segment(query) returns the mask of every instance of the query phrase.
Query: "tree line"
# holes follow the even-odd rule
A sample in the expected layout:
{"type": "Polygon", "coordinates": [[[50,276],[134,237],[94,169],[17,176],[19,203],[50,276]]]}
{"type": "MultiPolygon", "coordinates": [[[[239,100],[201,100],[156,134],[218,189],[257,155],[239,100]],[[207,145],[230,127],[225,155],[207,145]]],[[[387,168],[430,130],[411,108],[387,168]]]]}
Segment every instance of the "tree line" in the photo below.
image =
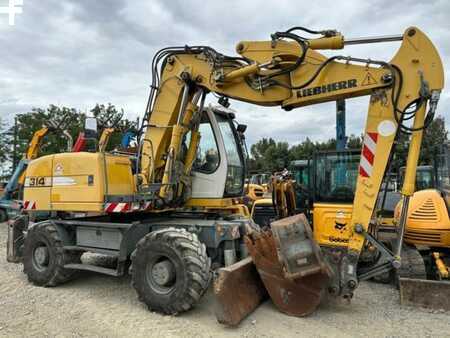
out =
{"type": "Polygon", "coordinates": [[[122,109],[117,109],[112,103],[105,104],[96,104],[87,114],[74,108],[64,107],[59,107],[55,105],[50,105],[47,109],[38,108],[34,108],[29,112],[17,114],[15,117],[15,123],[9,126],[0,119],[0,181],[4,181],[11,175],[13,167],[23,156],[34,133],[45,126],[53,125],[58,129],[47,133],[39,150],[39,156],[55,153],[67,150],[67,139],[63,137],[62,131],[67,130],[75,142],[80,132],[84,131],[84,124],[87,115],[96,117],[98,124],[98,136],[106,128],[114,126],[115,130],[120,131],[111,136],[108,149],[112,149],[119,145],[122,137],[121,132],[128,131],[136,132],[138,127],[138,121],[132,121],[124,117],[124,113],[122,109]]]}
{"type": "MultiPolygon", "coordinates": [[[[290,162],[294,160],[310,159],[315,151],[330,151],[336,149],[336,139],[333,138],[326,141],[318,141],[314,142],[308,138],[301,142],[292,146],[285,142],[278,142],[272,138],[263,138],[251,146],[248,163],[249,172],[252,173],[278,171],[288,167],[290,162]]],[[[432,122],[429,127],[425,130],[420,154],[419,165],[432,165],[436,153],[440,151],[440,146],[443,145],[448,138],[448,133],[445,127],[445,119],[441,116],[437,116],[432,122]]],[[[394,154],[391,171],[396,173],[400,167],[405,165],[410,137],[407,134],[401,133],[396,141],[394,154]]],[[[363,142],[363,135],[359,136],[351,135],[347,141],[347,149],[353,149],[360,150],[363,142]]],[[[301,135],[301,129],[298,134],[301,135]]]]}

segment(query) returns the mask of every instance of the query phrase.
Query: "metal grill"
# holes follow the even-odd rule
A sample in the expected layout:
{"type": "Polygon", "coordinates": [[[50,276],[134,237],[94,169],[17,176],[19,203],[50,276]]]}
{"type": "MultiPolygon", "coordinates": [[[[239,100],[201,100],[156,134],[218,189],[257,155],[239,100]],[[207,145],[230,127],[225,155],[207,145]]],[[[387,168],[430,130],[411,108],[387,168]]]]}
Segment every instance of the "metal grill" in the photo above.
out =
{"type": "Polygon", "coordinates": [[[412,241],[416,243],[428,244],[430,245],[437,244],[441,243],[441,234],[439,233],[433,233],[422,231],[421,231],[413,230],[415,231],[407,230],[405,234],[405,240],[410,241],[412,241]]]}
{"type": "Polygon", "coordinates": [[[430,198],[429,198],[417,209],[412,212],[410,216],[410,219],[414,220],[418,220],[425,221],[423,220],[433,221],[437,221],[438,219],[438,214],[432,199],[430,198]]]}

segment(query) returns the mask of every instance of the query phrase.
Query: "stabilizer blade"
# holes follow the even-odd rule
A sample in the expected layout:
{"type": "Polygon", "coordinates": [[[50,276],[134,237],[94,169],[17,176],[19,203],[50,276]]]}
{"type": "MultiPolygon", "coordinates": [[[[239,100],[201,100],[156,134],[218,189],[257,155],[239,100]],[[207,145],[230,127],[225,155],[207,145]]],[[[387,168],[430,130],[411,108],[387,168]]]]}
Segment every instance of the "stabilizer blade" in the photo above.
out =
{"type": "Polygon", "coordinates": [[[423,280],[419,279],[399,278],[400,292],[400,303],[403,305],[416,306],[440,310],[440,309],[448,311],[450,310],[450,282],[445,281],[423,280]]]}

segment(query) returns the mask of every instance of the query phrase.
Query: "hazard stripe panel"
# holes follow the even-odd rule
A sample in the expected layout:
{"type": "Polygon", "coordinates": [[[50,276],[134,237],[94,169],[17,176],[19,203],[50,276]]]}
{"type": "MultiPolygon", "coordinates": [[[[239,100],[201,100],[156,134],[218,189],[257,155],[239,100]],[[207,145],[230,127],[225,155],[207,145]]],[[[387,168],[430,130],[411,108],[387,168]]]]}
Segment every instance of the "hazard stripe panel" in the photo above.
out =
{"type": "Polygon", "coordinates": [[[123,213],[137,211],[142,211],[146,210],[150,207],[151,203],[149,202],[142,203],[120,202],[109,202],[104,204],[104,211],[108,213],[123,213]]]}
{"type": "Polygon", "coordinates": [[[36,208],[36,202],[34,201],[24,201],[23,208],[25,210],[35,210],[36,208]]]}
{"type": "Polygon", "coordinates": [[[375,155],[377,144],[378,137],[378,133],[371,133],[367,132],[364,138],[363,148],[360,161],[359,174],[363,177],[371,177],[373,169],[375,155]]]}

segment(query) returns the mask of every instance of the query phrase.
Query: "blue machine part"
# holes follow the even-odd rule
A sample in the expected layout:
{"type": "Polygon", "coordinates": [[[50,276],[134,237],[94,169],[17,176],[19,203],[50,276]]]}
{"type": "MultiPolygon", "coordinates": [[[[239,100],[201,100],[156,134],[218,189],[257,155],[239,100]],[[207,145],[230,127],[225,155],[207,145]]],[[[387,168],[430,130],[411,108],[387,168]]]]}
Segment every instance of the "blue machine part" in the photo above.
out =
{"type": "Polygon", "coordinates": [[[128,131],[123,136],[121,142],[121,147],[124,148],[128,148],[131,142],[135,136],[136,135],[132,132],[128,131]]]}

